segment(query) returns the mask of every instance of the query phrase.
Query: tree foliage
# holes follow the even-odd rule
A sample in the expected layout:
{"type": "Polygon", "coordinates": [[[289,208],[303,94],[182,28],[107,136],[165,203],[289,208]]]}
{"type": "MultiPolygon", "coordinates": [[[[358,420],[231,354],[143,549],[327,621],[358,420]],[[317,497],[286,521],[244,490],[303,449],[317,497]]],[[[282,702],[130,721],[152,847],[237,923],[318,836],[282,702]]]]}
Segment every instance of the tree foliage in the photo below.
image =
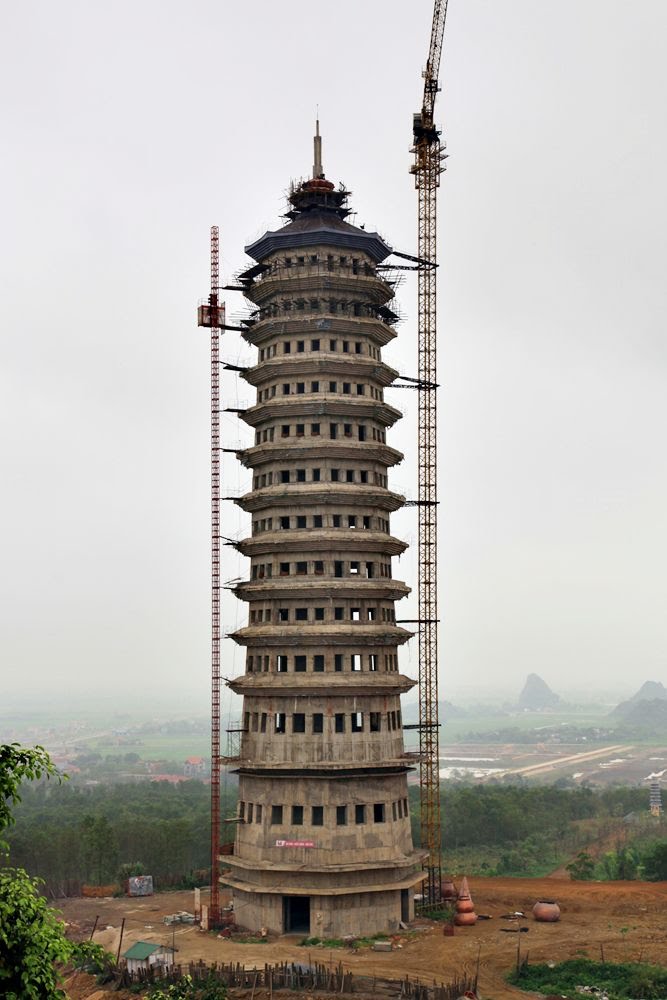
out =
{"type": "Polygon", "coordinates": [[[619,963],[601,962],[580,958],[565,961],[558,964],[526,964],[508,975],[508,980],[522,989],[538,992],[542,994],[576,995],[580,984],[594,984],[612,1000],[628,1000],[632,998],[642,997],[646,1000],[663,1000],[667,994],[667,971],[664,967],[637,962],[619,963]]]}
{"type": "Polygon", "coordinates": [[[41,1000],[66,997],[58,987],[59,979],[56,963],[65,963],[71,955],[71,944],[66,938],[61,924],[39,891],[40,880],[32,878],[22,869],[0,868],[0,994],[8,1000],[41,1000]]]}
{"type": "MultiPolygon", "coordinates": [[[[20,787],[25,780],[37,780],[44,776],[49,777],[56,776],[61,780],[61,776],[53,764],[47,752],[40,745],[32,748],[23,747],[17,743],[0,744],[0,838],[4,832],[14,822],[13,809],[21,800],[20,787]]],[[[0,841],[0,851],[7,850],[7,843],[1,838],[0,841]]]]}
{"type": "MultiPolygon", "coordinates": [[[[65,894],[69,883],[84,882],[102,884],[128,877],[126,866],[140,861],[144,873],[153,875],[157,887],[200,884],[198,872],[206,870],[210,864],[210,787],[195,780],[173,785],[154,783],[84,786],[71,782],[59,788],[39,786],[26,789],[10,839],[13,859],[31,872],[44,878],[51,891],[65,894]]],[[[223,795],[223,815],[235,814],[236,792],[223,795]]]]}
{"type": "Polygon", "coordinates": [[[157,985],[150,987],[148,995],[151,1000],[227,1000],[227,990],[225,986],[217,981],[213,974],[209,974],[207,979],[194,982],[190,975],[184,976],[176,982],[166,986],[157,985]]]}
{"type": "Polygon", "coordinates": [[[579,881],[584,880],[593,880],[595,869],[595,862],[592,856],[586,851],[580,851],[574,860],[565,867],[570,874],[571,879],[579,881]]]}
{"type": "Polygon", "coordinates": [[[643,860],[645,871],[645,877],[650,881],[667,881],[667,841],[663,840],[651,844],[644,855],[643,860]]]}
{"type": "MultiPolygon", "coordinates": [[[[62,926],[39,890],[40,881],[20,868],[5,867],[0,869],[0,994],[8,1000],[54,1000],[65,996],[59,985],[58,963],[66,962],[71,953],[71,943],[67,941],[62,926]]],[[[45,749],[40,747],[24,748],[14,743],[0,745],[0,834],[14,822],[12,809],[21,799],[20,788],[22,781],[58,775],[45,749]]]]}
{"type": "MultiPolygon", "coordinates": [[[[16,824],[8,834],[14,863],[45,879],[49,890],[62,895],[77,891],[81,882],[104,884],[129,877],[128,866],[140,860],[144,873],[151,874],[157,889],[206,883],[210,861],[210,787],[197,779],[174,785],[158,782],[86,785],[73,781],[61,786],[43,782],[26,788],[16,812],[16,824]]],[[[443,843],[447,852],[464,854],[468,870],[482,870],[485,874],[534,875],[557,867],[599,835],[608,837],[630,811],[648,810],[646,788],[619,787],[596,791],[588,787],[569,788],[499,783],[482,785],[446,784],[443,789],[443,843]]],[[[643,854],[605,861],[607,874],[597,866],[593,877],[641,877],[643,854]]],[[[419,844],[419,808],[418,787],[409,789],[415,844],[419,844]]],[[[223,788],[222,816],[236,814],[236,785],[223,788]]],[[[654,841],[659,830],[651,827],[654,841]]],[[[639,831],[641,824],[626,828],[639,831]]]]}

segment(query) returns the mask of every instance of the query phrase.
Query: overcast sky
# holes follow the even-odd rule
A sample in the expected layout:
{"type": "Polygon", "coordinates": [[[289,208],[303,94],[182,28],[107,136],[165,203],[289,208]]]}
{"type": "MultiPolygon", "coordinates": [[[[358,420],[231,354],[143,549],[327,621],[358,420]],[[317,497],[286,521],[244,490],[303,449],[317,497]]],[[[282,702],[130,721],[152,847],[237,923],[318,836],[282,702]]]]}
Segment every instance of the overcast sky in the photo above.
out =
{"type": "MultiPolygon", "coordinates": [[[[209,560],[208,341],[195,319],[196,301],[208,292],[208,227],[220,224],[225,279],[247,263],[242,246],[279,221],[289,180],[310,173],[315,109],[319,105],[326,175],[352,189],[356,218],[404,252],[416,250],[416,199],[410,174],[411,115],[419,108],[432,11],[431,0],[338,0],[334,3],[125,0],[4,0],[0,52],[2,152],[1,327],[1,661],[5,696],[120,694],[134,700],[154,690],[206,711],[209,685],[209,560]]],[[[450,0],[437,113],[451,154],[439,194],[440,278],[441,694],[452,699],[487,689],[517,692],[531,670],[561,693],[602,687],[629,693],[648,677],[667,682],[667,533],[665,276],[667,223],[664,190],[667,3],[663,0],[450,0]]],[[[399,292],[403,324],[385,359],[406,374],[416,375],[415,284],[408,279],[399,292]]],[[[386,397],[407,412],[389,442],[414,456],[416,394],[393,389],[386,397]]],[[[249,474],[227,455],[222,479],[229,491],[248,485],[249,474]]],[[[250,388],[230,374],[223,383],[226,405],[252,399],[250,388]]],[[[248,518],[230,503],[222,514],[227,534],[245,534],[248,518]]],[[[226,632],[243,625],[246,608],[228,595],[224,605],[226,632]]],[[[415,466],[407,459],[390,482],[414,496],[415,466]]],[[[223,580],[247,575],[247,562],[226,548],[223,580]]],[[[221,348],[228,358],[252,359],[251,349],[231,332],[221,348]]],[[[229,445],[250,436],[235,416],[223,420],[223,440],[229,445]]],[[[224,674],[243,671],[243,652],[225,641],[224,674]]],[[[394,533],[413,539],[416,514],[408,509],[393,520],[394,533]]],[[[416,586],[415,554],[395,560],[395,575],[416,586]]],[[[416,639],[402,651],[402,669],[416,673],[416,639]]],[[[399,608],[399,617],[415,617],[412,597],[399,608]]],[[[241,313],[244,302],[231,292],[227,309],[241,313]]]]}

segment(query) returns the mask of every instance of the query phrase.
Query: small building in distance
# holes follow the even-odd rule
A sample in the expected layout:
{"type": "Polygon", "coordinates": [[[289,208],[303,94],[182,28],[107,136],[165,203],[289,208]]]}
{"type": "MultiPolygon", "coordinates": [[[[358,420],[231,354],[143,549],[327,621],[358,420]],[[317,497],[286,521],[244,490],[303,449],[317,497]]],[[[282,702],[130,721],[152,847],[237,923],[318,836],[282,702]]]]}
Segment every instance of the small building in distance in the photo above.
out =
{"type": "Polygon", "coordinates": [[[196,778],[205,777],[208,773],[208,767],[205,758],[198,756],[191,756],[186,759],[184,763],[184,774],[189,777],[196,778]]]}
{"type": "Polygon", "coordinates": [[[122,957],[126,962],[128,971],[132,973],[155,966],[162,967],[171,967],[174,963],[175,948],[151,942],[138,941],[125,952],[122,957]]]}

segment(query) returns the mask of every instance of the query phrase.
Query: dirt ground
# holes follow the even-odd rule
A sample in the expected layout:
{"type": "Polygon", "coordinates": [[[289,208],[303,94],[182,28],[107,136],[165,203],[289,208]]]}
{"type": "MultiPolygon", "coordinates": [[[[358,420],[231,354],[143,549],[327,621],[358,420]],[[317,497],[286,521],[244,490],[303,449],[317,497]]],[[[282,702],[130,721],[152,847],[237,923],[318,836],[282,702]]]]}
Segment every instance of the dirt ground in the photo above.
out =
{"type": "Polygon", "coordinates": [[[122,952],[138,939],[176,945],[180,961],[238,962],[250,968],[280,961],[342,963],[346,969],[362,974],[399,979],[407,975],[425,982],[449,980],[466,968],[473,972],[479,957],[480,995],[486,1000],[507,1000],[527,995],[507,986],[503,977],[516,961],[518,944],[531,961],[558,961],[577,956],[618,960],[640,960],[667,965],[667,883],[588,883],[556,878],[533,879],[477,878],[470,886],[477,913],[491,916],[470,928],[457,928],[453,937],[444,937],[441,925],[424,922],[418,930],[397,936],[392,953],[299,947],[300,936],[291,935],[272,939],[263,944],[244,944],[199,931],[198,927],[185,925],[165,926],[163,916],[178,910],[193,910],[192,892],[159,894],[143,899],[73,899],[56,902],[70,926],[71,936],[88,938],[97,914],[100,918],[94,940],[115,953],[118,948],[121,919],[125,918],[122,952]],[[563,916],[557,924],[536,923],[529,915],[535,901],[540,898],[557,899],[563,916]],[[515,922],[501,919],[501,915],[519,910],[528,914],[527,919],[515,922]],[[529,928],[527,933],[507,932],[519,925],[529,928]]]}

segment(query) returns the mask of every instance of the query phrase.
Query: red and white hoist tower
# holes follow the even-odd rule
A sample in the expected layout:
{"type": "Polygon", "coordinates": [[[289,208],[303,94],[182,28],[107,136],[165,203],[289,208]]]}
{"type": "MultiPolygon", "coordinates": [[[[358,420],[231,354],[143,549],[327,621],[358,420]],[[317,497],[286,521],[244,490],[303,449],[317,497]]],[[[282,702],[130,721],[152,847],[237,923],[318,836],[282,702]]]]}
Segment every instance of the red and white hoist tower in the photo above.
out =
{"type": "Polygon", "coordinates": [[[219,338],[225,326],[225,304],[219,302],[219,232],[217,226],[212,226],[210,239],[211,281],[208,303],[198,307],[198,325],[210,328],[211,394],[211,606],[211,889],[209,908],[209,924],[214,927],[220,922],[219,879],[220,831],[220,662],[221,640],[220,597],[220,492],[220,379],[219,338]]]}
{"type": "Polygon", "coordinates": [[[418,194],[418,321],[418,488],[419,608],[418,624],[419,654],[419,727],[421,844],[428,852],[424,889],[425,903],[432,904],[440,900],[441,864],[438,692],[437,497],[437,317],[436,305],[437,255],[437,192],[446,156],[434,118],[435,101],[439,90],[438,77],[448,0],[435,0],[428,58],[425,69],[422,110],[413,116],[413,143],[414,163],[411,168],[418,194]]]}

